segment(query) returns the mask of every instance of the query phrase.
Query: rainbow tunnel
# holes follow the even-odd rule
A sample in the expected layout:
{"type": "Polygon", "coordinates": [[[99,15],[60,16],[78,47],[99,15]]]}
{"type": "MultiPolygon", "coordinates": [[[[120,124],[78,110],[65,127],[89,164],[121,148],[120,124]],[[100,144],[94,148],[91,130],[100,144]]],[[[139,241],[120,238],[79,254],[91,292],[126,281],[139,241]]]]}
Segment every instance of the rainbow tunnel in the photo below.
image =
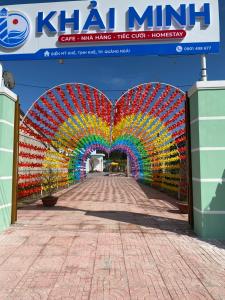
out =
{"type": "Polygon", "coordinates": [[[57,86],[47,91],[35,101],[22,120],[20,127],[19,158],[19,198],[43,194],[48,188],[48,183],[45,179],[45,175],[50,169],[54,177],[51,185],[57,189],[66,187],[86,177],[85,163],[95,149],[107,153],[118,151],[125,153],[129,159],[132,175],[135,179],[140,180],[154,187],[185,196],[187,192],[186,183],[186,141],[185,118],[185,94],[179,89],[170,85],[159,83],[152,83],[142,84],[129,90],[114,103],[109,100],[102,92],[95,88],[85,84],[72,83],[57,86]]]}

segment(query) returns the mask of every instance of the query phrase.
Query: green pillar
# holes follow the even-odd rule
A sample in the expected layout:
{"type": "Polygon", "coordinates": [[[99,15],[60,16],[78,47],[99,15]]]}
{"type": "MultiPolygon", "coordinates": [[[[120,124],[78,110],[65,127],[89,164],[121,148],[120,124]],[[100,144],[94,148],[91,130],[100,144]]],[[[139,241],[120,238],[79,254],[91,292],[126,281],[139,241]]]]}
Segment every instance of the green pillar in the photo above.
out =
{"type": "Polygon", "coordinates": [[[13,166],[14,132],[15,110],[17,96],[13,92],[4,87],[0,87],[0,231],[6,229],[11,223],[12,206],[13,194],[13,166]]]}
{"type": "Polygon", "coordinates": [[[191,138],[192,164],[193,199],[194,211],[194,229],[197,234],[203,238],[216,239],[225,239],[225,81],[208,81],[204,82],[197,82],[189,92],[190,102],[191,138]]]}

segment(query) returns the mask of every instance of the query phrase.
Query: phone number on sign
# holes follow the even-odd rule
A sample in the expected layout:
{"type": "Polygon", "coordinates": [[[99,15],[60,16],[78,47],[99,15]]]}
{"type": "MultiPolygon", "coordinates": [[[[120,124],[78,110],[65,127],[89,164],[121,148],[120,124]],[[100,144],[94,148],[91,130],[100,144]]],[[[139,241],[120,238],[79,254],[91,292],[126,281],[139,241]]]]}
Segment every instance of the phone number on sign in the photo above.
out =
{"type": "Polygon", "coordinates": [[[198,46],[194,47],[190,46],[191,47],[184,47],[184,49],[182,50],[187,51],[210,51],[212,47],[210,46],[198,46]]]}

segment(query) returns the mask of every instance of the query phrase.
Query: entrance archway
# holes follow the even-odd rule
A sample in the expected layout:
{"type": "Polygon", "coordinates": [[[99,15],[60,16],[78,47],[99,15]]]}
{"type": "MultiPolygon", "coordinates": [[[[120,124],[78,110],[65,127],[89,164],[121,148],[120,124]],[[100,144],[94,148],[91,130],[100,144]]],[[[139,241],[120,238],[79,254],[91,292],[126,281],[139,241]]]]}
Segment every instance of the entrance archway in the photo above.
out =
{"type": "Polygon", "coordinates": [[[182,197],[186,197],[187,193],[186,182],[186,143],[185,120],[185,93],[179,89],[170,85],[161,83],[146,83],[132,88],[122,95],[119,100],[113,103],[99,90],[86,84],[72,83],[57,86],[49,90],[36,100],[22,120],[20,128],[19,185],[19,198],[43,194],[49,185],[45,180],[45,174],[50,172],[52,179],[51,184],[55,189],[64,188],[86,176],[85,163],[91,152],[95,150],[101,150],[107,153],[114,151],[124,152],[129,158],[132,168],[132,176],[153,186],[182,197]]]}

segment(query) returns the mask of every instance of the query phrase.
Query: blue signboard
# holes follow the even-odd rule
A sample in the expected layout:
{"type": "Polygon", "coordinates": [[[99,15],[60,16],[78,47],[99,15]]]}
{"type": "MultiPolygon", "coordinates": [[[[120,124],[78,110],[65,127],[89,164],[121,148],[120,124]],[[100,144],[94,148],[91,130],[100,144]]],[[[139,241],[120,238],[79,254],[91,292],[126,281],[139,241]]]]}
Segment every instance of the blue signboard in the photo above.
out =
{"type": "Polygon", "coordinates": [[[215,53],[219,51],[220,40],[218,0],[209,0],[205,3],[200,0],[186,1],[182,4],[180,0],[168,0],[163,2],[151,0],[147,1],[138,1],[100,0],[98,1],[71,1],[50,3],[38,4],[24,4],[4,6],[0,11],[0,60],[47,59],[118,56],[153,55],[184,55],[208,53],[215,53]]]}

